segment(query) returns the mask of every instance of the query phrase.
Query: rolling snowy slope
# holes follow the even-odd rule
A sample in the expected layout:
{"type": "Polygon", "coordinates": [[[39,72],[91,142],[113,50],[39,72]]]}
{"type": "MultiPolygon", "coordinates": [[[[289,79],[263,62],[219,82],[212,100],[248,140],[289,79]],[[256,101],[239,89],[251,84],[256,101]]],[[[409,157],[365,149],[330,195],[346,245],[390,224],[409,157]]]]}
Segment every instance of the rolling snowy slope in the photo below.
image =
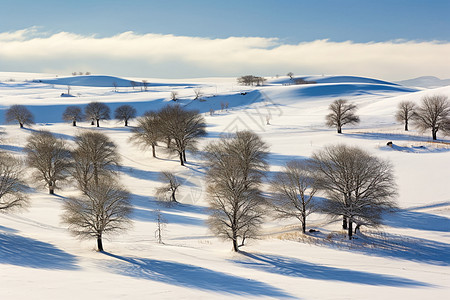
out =
{"type": "MultiPolygon", "coordinates": [[[[78,194],[73,183],[69,183],[52,196],[37,182],[31,182],[31,205],[26,211],[0,215],[0,293],[2,299],[212,299],[446,299],[450,292],[450,190],[448,186],[450,159],[450,139],[438,134],[438,143],[432,143],[429,132],[403,131],[403,125],[395,122],[394,116],[398,102],[409,100],[419,103],[423,96],[438,94],[450,95],[450,87],[419,90],[375,79],[347,76],[307,77],[318,82],[311,85],[285,85],[287,78],[270,79],[265,87],[245,87],[236,85],[235,80],[215,78],[192,80],[148,80],[157,84],[142,92],[139,86],[133,89],[126,78],[115,93],[106,76],[52,78],[48,75],[0,73],[0,122],[4,123],[4,111],[12,104],[26,105],[34,115],[36,123],[32,128],[21,129],[15,124],[3,124],[0,149],[24,158],[23,148],[29,135],[35,130],[46,129],[65,139],[72,145],[74,136],[86,130],[96,130],[109,136],[117,145],[121,158],[120,181],[131,192],[134,211],[132,216],[133,226],[127,233],[108,237],[104,242],[106,253],[94,252],[95,240],[75,240],[61,223],[61,208],[66,198],[78,194]],[[377,156],[392,161],[399,193],[398,200],[400,209],[385,216],[384,226],[375,230],[363,227],[355,240],[347,241],[338,223],[319,213],[312,214],[307,227],[318,231],[303,237],[297,220],[274,221],[268,217],[259,239],[250,241],[238,254],[231,252],[231,243],[219,240],[210,233],[205,222],[209,215],[205,193],[204,171],[201,155],[189,153],[186,167],[180,166],[176,157],[166,153],[163,144],[157,147],[157,159],[152,154],[129,142],[130,130],[115,120],[102,121],[100,129],[90,126],[89,122],[80,122],[78,127],[62,122],[61,114],[68,105],[84,106],[93,100],[105,103],[113,110],[121,104],[132,104],[140,114],[173,103],[169,98],[172,91],[178,92],[180,105],[199,110],[206,117],[208,134],[201,142],[201,147],[227,133],[248,129],[253,130],[270,145],[268,180],[289,160],[306,158],[326,145],[341,143],[358,146],[377,156]],[[329,103],[343,97],[356,104],[361,121],[360,125],[344,127],[342,135],[324,125],[329,103]],[[153,195],[159,185],[158,172],[172,170],[183,182],[178,198],[181,203],[173,206],[160,205],[153,195]],[[157,208],[168,222],[163,238],[164,244],[157,244],[155,236],[157,208]],[[203,95],[200,99],[194,100],[194,88],[201,88],[203,95]],[[71,92],[75,97],[61,97],[67,90],[66,85],[71,85],[71,92]],[[387,141],[393,141],[394,147],[386,147],[387,141]]],[[[30,177],[29,169],[24,176],[30,177]]]]}

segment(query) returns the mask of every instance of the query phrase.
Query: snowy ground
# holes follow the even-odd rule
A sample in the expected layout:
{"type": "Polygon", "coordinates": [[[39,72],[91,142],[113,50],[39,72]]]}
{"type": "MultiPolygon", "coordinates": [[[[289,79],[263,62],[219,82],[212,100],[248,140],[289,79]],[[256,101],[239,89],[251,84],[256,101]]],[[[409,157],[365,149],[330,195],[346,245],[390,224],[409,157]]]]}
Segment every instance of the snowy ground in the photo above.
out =
{"type": "Polygon", "coordinates": [[[43,74],[0,73],[0,122],[4,123],[4,109],[13,104],[25,104],[35,116],[36,126],[20,130],[17,125],[4,125],[0,148],[21,157],[26,137],[34,130],[47,129],[70,141],[77,132],[94,129],[107,134],[118,145],[122,158],[121,181],[131,191],[134,208],[132,229],[125,234],[108,238],[104,242],[106,253],[94,252],[95,240],[79,241],[71,237],[59,219],[64,198],[75,194],[76,190],[69,184],[52,197],[37,183],[32,183],[31,206],[23,213],[0,215],[0,293],[2,299],[137,299],[154,298],[203,299],[236,298],[364,299],[442,299],[450,296],[450,194],[449,181],[450,151],[449,139],[441,139],[439,143],[430,143],[430,133],[404,132],[402,125],[394,122],[395,106],[402,100],[419,101],[426,94],[450,94],[450,86],[435,89],[419,90],[358,77],[311,77],[319,83],[312,85],[284,85],[289,82],[286,78],[273,78],[262,88],[247,88],[236,85],[235,79],[208,78],[195,80],[150,80],[148,91],[141,91],[140,87],[119,86],[116,93],[105,77],[92,77],[91,86],[77,86],[68,79],[63,79],[43,74]],[[188,166],[181,167],[176,158],[164,153],[162,148],[157,149],[158,159],[152,158],[151,154],[129,143],[130,130],[115,120],[101,122],[101,128],[93,128],[84,121],[75,128],[61,121],[61,115],[67,105],[84,105],[92,101],[100,101],[109,105],[112,111],[119,105],[126,103],[133,105],[141,115],[145,110],[156,109],[170,102],[170,91],[178,91],[181,105],[204,112],[208,125],[208,136],[202,140],[202,146],[226,133],[246,129],[255,130],[271,147],[269,179],[287,160],[304,158],[325,145],[342,143],[359,146],[393,163],[399,191],[400,211],[385,216],[385,226],[376,230],[365,229],[353,242],[345,240],[337,222],[330,221],[325,215],[312,215],[307,226],[320,232],[305,237],[298,233],[298,223],[294,220],[279,222],[268,219],[260,239],[251,241],[239,255],[232,252],[230,243],[218,240],[211,235],[204,222],[208,216],[204,191],[203,171],[201,157],[188,153],[188,166]],[[337,98],[346,98],[358,105],[362,124],[344,129],[341,136],[323,125],[328,105],[337,98]],[[169,169],[185,180],[179,198],[182,204],[171,207],[161,206],[154,198],[154,189],[159,185],[157,173],[169,169]],[[155,243],[155,209],[160,209],[168,221],[163,244],[155,243]],[[203,100],[194,100],[194,88],[201,88],[204,93],[203,100]],[[69,82],[73,97],[60,97],[61,93],[66,93],[69,82]],[[228,111],[221,111],[221,102],[230,104],[228,111]],[[32,80],[51,80],[47,85],[32,80]],[[393,141],[394,147],[386,147],[387,141],[393,141]],[[270,119],[270,125],[265,124],[267,115],[270,119]]]}

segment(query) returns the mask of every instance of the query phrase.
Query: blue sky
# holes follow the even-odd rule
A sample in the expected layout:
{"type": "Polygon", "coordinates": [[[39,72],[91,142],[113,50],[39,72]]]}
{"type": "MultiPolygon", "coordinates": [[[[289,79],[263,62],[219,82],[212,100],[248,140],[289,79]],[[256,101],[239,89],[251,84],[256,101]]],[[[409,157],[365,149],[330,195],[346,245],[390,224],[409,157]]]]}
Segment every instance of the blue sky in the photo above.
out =
{"type": "MultiPolygon", "coordinates": [[[[239,47],[229,41],[230,37],[250,38],[257,37],[266,39],[260,43],[249,42],[251,50],[264,48],[266,54],[275,48],[304,45],[320,40],[328,40],[323,49],[331,49],[328,55],[334,55],[333,46],[342,45],[349,41],[359,46],[377,43],[391,44],[408,43],[427,43],[438,53],[444,52],[441,46],[437,51],[435,46],[447,45],[450,41],[450,0],[389,0],[339,0],[304,1],[300,0],[270,1],[266,0],[250,1],[206,1],[202,0],[192,1],[171,0],[159,1],[130,0],[126,1],[108,0],[78,0],[74,1],[38,0],[0,0],[0,33],[10,33],[9,37],[0,41],[0,43],[24,42],[21,46],[15,45],[14,51],[25,55],[20,58],[0,51],[0,70],[14,71],[63,72],[78,68],[90,68],[93,72],[116,73],[123,69],[124,75],[176,77],[209,76],[233,76],[245,70],[264,73],[264,67],[253,67],[251,62],[246,69],[241,67],[245,59],[241,58],[232,62],[238,66],[235,72],[228,70],[221,71],[220,65],[213,68],[201,67],[190,73],[187,68],[193,69],[192,59],[180,53],[174,53],[172,61],[157,54],[143,55],[150,70],[147,74],[133,58],[122,54],[114,60],[119,65],[127,61],[127,67],[107,68],[112,62],[103,58],[96,57],[86,49],[83,57],[79,55],[72,59],[59,52],[61,67],[57,67],[56,57],[41,57],[42,62],[32,59],[30,47],[35,47],[36,51],[49,51],[42,44],[38,48],[31,40],[45,37],[49,44],[55,42],[58,33],[65,32],[73,34],[75,39],[88,38],[90,43],[105,40],[131,30],[135,35],[133,39],[143,38],[145,47],[149,47],[151,39],[173,36],[205,39],[210,42],[219,40],[230,46],[229,52],[238,51],[239,47]],[[11,34],[28,28],[27,33],[14,40],[11,34]],[[169,69],[180,66],[180,70],[163,71],[169,69]],[[28,61],[26,65],[20,61],[28,61]]],[[[297,65],[292,66],[295,73],[304,71],[322,73],[341,69],[297,65]]],[[[277,62],[281,66],[279,71],[273,66],[267,67],[267,73],[289,71],[289,63],[277,62]]],[[[423,71],[429,75],[450,76],[450,74],[437,70],[438,65],[423,71]]],[[[191,44],[178,39],[179,48],[185,47],[195,52],[191,44]]],[[[410,77],[407,70],[391,77],[410,77]]],[[[276,60],[277,55],[270,55],[265,57],[276,60]]],[[[384,75],[378,71],[372,74],[376,76],[384,75]]],[[[70,43],[70,38],[65,35],[64,40],[70,43]]],[[[254,59],[249,51],[248,60],[254,59]]],[[[246,40],[239,40],[240,43],[246,44],[246,40]]],[[[349,73],[343,68],[340,73],[349,73]]],[[[122,48],[118,41],[115,46],[122,48]]],[[[429,65],[433,61],[423,61],[429,65]]],[[[422,55],[425,51],[414,55],[422,55]]],[[[211,62],[203,62],[205,66],[211,62]]],[[[196,64],[201,63],[195,58],[196,64]]],[[[295,53],[291,51],[292,59],[295,53]]],[[[444,61],[449,58],[441,57],[444,61]]]]}

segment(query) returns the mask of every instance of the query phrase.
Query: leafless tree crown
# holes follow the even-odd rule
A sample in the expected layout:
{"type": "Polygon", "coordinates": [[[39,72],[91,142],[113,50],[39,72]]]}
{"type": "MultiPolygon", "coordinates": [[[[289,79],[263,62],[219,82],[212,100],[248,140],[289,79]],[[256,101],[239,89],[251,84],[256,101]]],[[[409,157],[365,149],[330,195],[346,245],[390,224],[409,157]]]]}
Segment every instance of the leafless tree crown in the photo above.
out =
{"type": "Polygon", "coordinates": [[[84,116],[80,107],[78,106],[68,106],[65,110],[62,117],[63,117],[63,120],[72,122],[72,125],[75,126],[77,121],[82,121],[84,118],[84,116]]]}
{"type": "Polygon", "coordinates": [[[234,251],[238,251],[238,247],[243,244],[247,238],[254,238],[257,234],[265,213],[263,207],[267,203],[260,190],[261,180],[264,173],[268,168],[267,160],[267,145],[254,133],[247,131],[241,131],[232,136],[223,138],[219,141],[209,144],[205,149],[205,156],[208,170],[206,176],[208,200],[212,213],[208,221],[209,226],[213,233],[222,238],[232,240],[234,251]]]}
{"type": "Polygon", "coordinates": [[[293,161],[289,161],[281,172],[277,174],[270,184],[272,193],[272,197],[270,199],[271,205],[275,211],[275,216],[278,218],[296,218],[302,223],[302,233],[306,232],[306,217],[318,209],[314,197],[317,191],[317,189],[311,162],[309,161],[303,161],[295,160],[293,161]]]}
{"type": "Polygon", "coordinates": [[[54,190],[58,188],[57,183],[65,180],[70,175],[71,159],[71,154],[64,140],[56,137],[48,131],[36,131],[29,136],[24,150],[27,156],[26,162],[28,166],[34,169],[33,178],[38,181],[43,181],[48,188],[50,194],[54,194],[54,190]]]}
{"type": "Polygon", "coordinates": [[[5,119],[7,123],[11,123],[15,122],[19,123],[19,124],[22,129],[24,125],[30,125],[34,124],[34,118],[32,114],[25,106],[21,105],[13,105],[6,111],[5,118],[5,119]]]}
{"type": "Polygon", "coordinates": [[[0,212],[5,212],[26,207],[29,203],[29,199],[26,193],[27,187],[22,179],[23,169],[22,162],[11,155],[4,152],[0,152],[0,212]]]}
{"type": "Polygon", "coordinates": [[[136,113],[137,113],[136,109],[129,105],[122,105],[118,107],[117,107],[115,111],[115,119],[117,119],[121,121],[124,121],[124,125],[127,126],[128,126],[128,121],[131,119],[136,117],[136,113]]]}
{"type": "Polygon", "coordinates": [[[159,115],[155,112],[151,111],[148,111],[141,117],[137,119],[137,126],[131,129],[132,135],[130,140],[144,147],[144,148],[151,147],[153,157],[156,157],[156,147],[159,141],[163,139],[163,135],[161,127],[161,123],[159,115]]]}
{"type": "Polygon", "coordinates": [[[443,95],[435,95],[431,96],[427,96],[422,99],[421,104],[416,110],[416,113],[413,120],[416,126],[422,131],[431,129],[432,136],[433,140],[437,140],[437,132],[441,131],[445,134],[450,133],[450,103],[447,96],[443,95]]]}
{"type": "Polygon", "coordinates": [[[402,122],[405,124],[405,131],[408,131],[408,126],[409,122],[415,115],[416,106],[414,102],[408,101],[403,101],[399,103],[395,117],[397,121],[402,122]]]}
{"type": "Polygon", "coordinates": [[[187,110],[178,105],[168,105],[160,110],[158,114],[160,122],[160,126],[162,135],[172,142],[168,145],[170,150],[177,153],[180,159],[180,164],[183,165],[186,161],[186,150],[195,151],[197,148],[198,139],[206,134],[205,127],[206,129],[206,123],[204,118],[197,110],[187,110]]]}
{"type": "Polygon", "coordinates": [[[97,127],[99,127],[99,121],[102,120],[108,120],[110,117],[110,110],[108,106],[106,104],[98,102],[90,102],[85,108],[85,116],[88,120],[92,120],[97,122],[97,127]]]}
{"type": "Polygon", "coordinates": [[[358,228],[363,225],[370,226],[376,226],[380,224],[381,220],[381,213],[396,206],[394,199],[395,199],[397,192],[392,166],[389,162],[373,156],[357,147],[351,147],[344,145],[336,145],[330,146],[313,154],[313,165],[317,187],[324,192],[328,199],[324,208],[325,211],[331,215],[344,217],[344,227],[347,227],[349,239],[352,237],[352,226],[355,222],[358,228]]]}
{"type": "Polygon", "coordinates": [[[120,157],[117,151],[116,146],[107,136],[101,133],[88,131],[80,134],[75,137],[76,148],[73,152],[74,165],[73,170],[73,176],[77,181],[81,190],[85,190],[90,182],[98,183],[101,176],[109,176],[114,173],[114,167],[118,166],[120,161],[120,157]]]}
{"type": "Polygon", "coordinates": [[[338,133],[342,133],[342,127],[347,124],[355,124],[360,122],[360,118],[354,114],[357,108],[356,105],[349,103],[344,99],[339,99],[334,101],[330,104],[329,109],[331,111],[326,117],[326,125],[330,127],[336,127],[338,133]]]}
{"type": "Polygon", "coordinates": [[[111,234],[126,230],[131,225],[130,216],[132,209],[130,201],[130,194],[117,182],[111,178],[106,180],[102,180],[95,184],[90,183],[87,187],[85,191],[80,197],[68,199],[64,205],[64,213],[62,217],[64,223],[67,224],[71,233],[80,238],[97,238],[97,243],[98,251],[103,251],[103,247],[102,238],[104,234],[111,234]]]}

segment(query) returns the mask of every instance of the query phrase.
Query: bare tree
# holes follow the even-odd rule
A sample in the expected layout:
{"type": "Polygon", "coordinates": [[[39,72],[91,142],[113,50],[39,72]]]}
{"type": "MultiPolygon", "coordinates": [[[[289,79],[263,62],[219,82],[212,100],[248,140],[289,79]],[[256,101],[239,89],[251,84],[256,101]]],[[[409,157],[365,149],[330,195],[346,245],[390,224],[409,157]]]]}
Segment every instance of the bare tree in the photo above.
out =
{"type": "Polygon", "coordinates": [[[150,111],[144,114],[144,116],[140,117],[137,121],[137,126],[131,130],[132,134],[130,140],[141,145],[145,148],[150,147],[152,148],[152,153],[153,157],[156,157],[156,147],[158,142],[162,137],[161,122],[159,117],[157,113],[150,111]]]}
{"type": "Polygon", "coordinates": [[[78,106],[68,106],[63,113],[63,117],[62,115],[63,120],[67,121],[71,121],[73,126],[76,126],[76,122],[78,121],[82,121],[84,118],[84,116],[80,107],[78,106]]]}
{"type": "Polygon", "coordinates": [[[347,100],[341,99],[333,101],[329,106],[329,110],[332,112],[326,116],[326,125],[330,127],[337,127],[337,133],[342,133],[342,126],[349,124],[356,124],[360,122],[359,117],[355,115],[355,110],[358,108],[353,104],[347,103],[347,100]]]}
{"type": "Polygon", "coordinates": [[[70,85],[67,85],[67,94],[70,95],[71,87],[70,85]]]}
{"type": "Polygon", "coordinates": [[[135,108],[129,105],[122,105],[118,107],[117,107],[115,111],[115,119],[117,119],[121,121],[124,121],[125,124],[123,125],[128,126],[128,121],[131,119],[136,117],[136,113],[137,113],[135,108]]]}
{"type": "Polygon", "coordinates": [[[51,133],[48,131],[36,131],[29,136],[24,150],[27,156],[27,165],[36,170],[33,174],[34,179],[38,181],[43,181],[48,188],[50,194],[54,194],[54,191],[57,187],[57,182],[64,181],[70,174],[69,169],[71,165],[71,154],[64,140],[57,138],[51,133]]]}
{"type": "Polygon", "coordinates": [[[143,86],[145,91],[149,90],[148,89],[149,84],[147,80],[142,80],[142,86],[143,86]]]}
{"type": "Polygon", "coordinates": [[[174,91],[172,91],[170,95],[170,99],[173,101],[177,101],[178,99],[178,92],[174,91]]]}
{"type": "Polygon", "coordinates": [[[29,199],[26,193],[27,187],[22,179],[23,175],[23,169],[22,162],[11,155],[0,151],[0,212],[2,213],[26,207],[28,205],[29,199]]]}
{"type": "Polygon", "coordinates": [[[271,182],[271,191],[274,193],[270,200],[271,204],[275,211],[277,218],[296,218],[302,223],[302,233],[306,232],[306,217],[318,209],[314,199],[317,189],[314,177],[312,166],[310,161],[302,161],[294,160],[287,163],[282,172],[278,173],[271,182]]]}
{"type": "Polygon", "coordinates": [[[70,233],[80,238],[96,238],[98,251],[104,251],[102,239],[104,234],[111,234],[123,231],[129,228],[131,224],[130,215],[132,211],[132,206],[130,202],[130,194],[115,180],[110,178],[107,180],[102,180],[97,184],[89,184],[85,192],[79,198],[71,198],[66,201],[64,205],[64,212],[62,218],[63,222],[68,225],[70,233]]]}
{"type": "Polygon", "coordinates": [[[267,159],[267,145],[254,133],[247,131],[241,131],[232,136],[223,138],[216,142],[210,143],[205,149],[205,158],[207,166],[206,180],[207,184],[207,196],[212,213],[208,221],[211,231],[220,238],[232,240],[234,251],[239,251],[239,246],[243,245],[246,239],[256,237],[259,228],[263,221],[265,199],[262,195],[260,188],[263,174],[268,168],[267,159]]]}
{"type": "Polygon", "coordinates": [[[328,199],[325,202],[324,211],[333,216],[343,216],[343,228],[348,230],[348,236],[351,240],[353,232],[353,223],[355,223],[357,228],[363,225],[368,226],[376,226],[380,224],[382,220],[381,216],[383,212],[396,206],[395,200],[397,188],[394,180],[393,169],[389,162],[373,156],[357,147],[351,147],[344,145],[329,146],[313,154],[313,165],[317,187],[325,193],[328,199]]]}
{"type": "Polygon", "coordinates": [[[134,81],[130,81],[130,85],[132,86],[133,90],[134,90],[137,85],[138,84],[134,81]]]}
{"type": "Polygon", "coordinates": [[[117,92],[118,83],[117,82],[113,82],[112,84],[114,88],[114,92],[117,92]]]}
{"type": "Polygon", "coordinates": [[[432,96],[426,96],[422,99],[421,104],[417,109],[413,120],[415,124],[419,129],[423,131],[431,129],[433,141],[437,139],[437,132],[441,130],[445,134],[450,132],[450,103],[447,96],[443,95],[434,95],[432,96]]]}
{"type": "Polygon", "coordinates": [[[87,131],[75,136],[76,149],[72,152],[73,158],[73,167],[72,174],[77,181],[80,189],[83,191],[87,188],[89,183],[93,181],[95,185],[98,184],[100,177],[105,176],[107,177],[114,173],[114,168],[119,166],[120,158],[115,145],[107,136],[101,133],[87,131]]]}
{"type": "Polygon", "coordinates": [[[177,203],[176,197],[176,193],[181,184],[177,178],[172,172],[168,171],[164,171],[160,173],[160,178],[164,183],[164,185],[156,189],[156,194],[158,199],[165,201],[169,201],[173,203],[177,203]]]}
{"type": "Polygon", "coordinates": [[[98,102],[90,102],[85,108],[85,115],[87,119],[91,120],[96,121],[96,123],[97,127],[101,127],[99,125],[99,121],[102,120],[106,120],[110,118],[110,110],[108,106],[106,104],[98,102]]]}
{"type": "Polygon", "coordinates": [[[287,75],[292,81],[293,79],[294,73],[292,72],[288,72],[287,75]]]}
{"type": "Polygon", "coordinates": [[[161,126],[160,126],[163,136],[170,138],[171,141],[169,149],[179,155],[180,163],[182,166],[186,161],[186,150],[196,151],[197,147],[198,139],[206,134],[205,129],[206,125],[204,117],[196,110],[185,110],[179,105],[168,105],[161,109],[158,113],[161,126]]]}
{"type": "Polygon", "coordinates": [[[203,94],[203,91],[199,88],[195,88],[194,91],[195,96],[194,100],[196,100],[200,98],[203,94]]]}
{"type": "Polygon", "coordinates": [[[398,108],[398,109],[395,116],[396,120],[400,122],[404,122],[405,126],[405,131],[408,131],[408,124],[411,119],[414,118],[415,114],[416,104],[410,101],[403,101],[399,103],[398,108]]]}
{"type": "Polygon", "coordinates": [[[32,114],[25,106],[15,104],[17,105],[13,105],[6,111],[5,118],[7,123],[17,122],[20,126],[21,129],[25,125],[30,125],[34,124],[34,119],[32,114]]]}

